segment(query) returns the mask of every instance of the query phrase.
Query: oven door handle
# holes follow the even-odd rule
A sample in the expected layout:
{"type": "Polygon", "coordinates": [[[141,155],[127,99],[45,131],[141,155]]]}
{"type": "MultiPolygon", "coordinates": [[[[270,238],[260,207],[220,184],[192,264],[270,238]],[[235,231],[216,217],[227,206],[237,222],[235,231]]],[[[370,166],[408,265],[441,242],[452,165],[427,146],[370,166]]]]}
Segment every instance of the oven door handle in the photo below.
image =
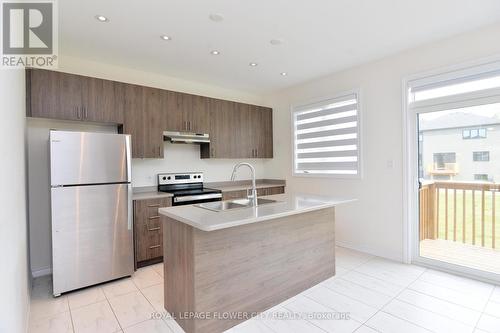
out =
{"type": "Polygon", "coordinates": [[[211,194],[198,195],[186,196],[174,197],[174,202],[178,203],[179,202],[185,202],[210,199],[215,199],[222,198],[222,193],[213,193],[211,194]]]}

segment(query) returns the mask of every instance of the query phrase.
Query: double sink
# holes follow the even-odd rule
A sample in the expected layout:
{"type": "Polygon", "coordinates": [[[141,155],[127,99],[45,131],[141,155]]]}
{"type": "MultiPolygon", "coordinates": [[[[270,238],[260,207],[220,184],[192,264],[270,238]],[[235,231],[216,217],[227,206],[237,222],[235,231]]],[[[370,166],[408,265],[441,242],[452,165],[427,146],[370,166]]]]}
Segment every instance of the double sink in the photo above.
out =
{"type": "MultiPolygon", "coordinates": [[[[236,209],[249,208],[253,207],[253,202],[249,199],[234,199],[236,200],[222,201],[202,203],[194,206],[217,212],[226,211],[236,209]]],[[[279,202],[277,200],[258,198],[257,201],[257,206],[279,202]]]]}

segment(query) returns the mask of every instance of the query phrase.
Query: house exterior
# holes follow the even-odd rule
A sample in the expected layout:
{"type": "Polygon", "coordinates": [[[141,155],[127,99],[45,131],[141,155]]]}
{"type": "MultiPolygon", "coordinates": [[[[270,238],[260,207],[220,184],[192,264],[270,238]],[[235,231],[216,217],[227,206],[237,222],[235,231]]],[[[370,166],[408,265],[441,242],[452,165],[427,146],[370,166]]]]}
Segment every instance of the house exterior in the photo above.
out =
{"type": "Polygon", "coordinates": [[[419,154],[420,178],[436,180],[479,181],[500,182],[500,118],[498,114],[490,117],[461,112],[454,112],[432,119],[426,119],[424,114],[420,121],[419,138],[420,150],[419,154]]]}

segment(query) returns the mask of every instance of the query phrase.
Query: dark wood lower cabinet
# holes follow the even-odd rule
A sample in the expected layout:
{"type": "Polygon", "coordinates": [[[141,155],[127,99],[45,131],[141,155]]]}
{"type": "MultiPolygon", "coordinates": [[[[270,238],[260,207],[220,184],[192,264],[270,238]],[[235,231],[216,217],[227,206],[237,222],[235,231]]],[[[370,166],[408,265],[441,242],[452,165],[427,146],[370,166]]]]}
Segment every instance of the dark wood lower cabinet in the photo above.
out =
{"type": "Polygon", "coordinates": [[[158,210],[159,208],[171,206],[171,198],[161,198],[159,199],[135,200],[134,203],[134,236],[135,258],[135,266],[140,267],[163,261],[163,228],[158,210]]]}
{"type": "MultiPolygon", "coordinates": [[[[259,196],[263,196],[279,194],[285,193],[285,187],[283,186],[277,186],[279,187],[259,188],[257,190],[257,195],[259,196]]],[[[247,196],[247,191],[245,190],[238,190],[236,191],[231,191],[223,192],[223,200],[228,200],[246,198],[247,196]]]]}
{"type": "Polygon", "coordinates": [[[47,118],[65,120],[116,124],[120,133],[130,134],[132,141],[132,158],[164,158],[163,130],[202,133],[209,133],[211,143],[201,145],[200,154],[201,158],[273,158],[272,109],[265,107],[148,87],[79,75],[40,69],[26,69],[26,111],[28,117],[47,118]]]}

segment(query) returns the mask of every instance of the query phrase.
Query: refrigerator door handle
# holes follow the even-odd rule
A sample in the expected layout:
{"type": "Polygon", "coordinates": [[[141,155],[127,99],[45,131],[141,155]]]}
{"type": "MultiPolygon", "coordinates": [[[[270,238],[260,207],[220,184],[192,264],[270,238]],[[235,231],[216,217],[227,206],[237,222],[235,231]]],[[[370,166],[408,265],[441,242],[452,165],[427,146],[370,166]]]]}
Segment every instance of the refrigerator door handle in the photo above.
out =
{"type": "Polygon", "coordinates": [[[131,183],[132,182],[131,177],[132,179],[131,166],[131,139],[130,135],[127,135],[125,138],[126,152],[126,160],[127,166],[126,164],[127,170],[127,181],[131,183]]]}
{"type": "Polygon", "coordinates": [[[132,196],[133,192],[132,185],[133,184],[129,183],[127,189],[128,187],[128,223],[127,221],[128,230],[132,230],[133,218],[133,201],[132,196]]]}

